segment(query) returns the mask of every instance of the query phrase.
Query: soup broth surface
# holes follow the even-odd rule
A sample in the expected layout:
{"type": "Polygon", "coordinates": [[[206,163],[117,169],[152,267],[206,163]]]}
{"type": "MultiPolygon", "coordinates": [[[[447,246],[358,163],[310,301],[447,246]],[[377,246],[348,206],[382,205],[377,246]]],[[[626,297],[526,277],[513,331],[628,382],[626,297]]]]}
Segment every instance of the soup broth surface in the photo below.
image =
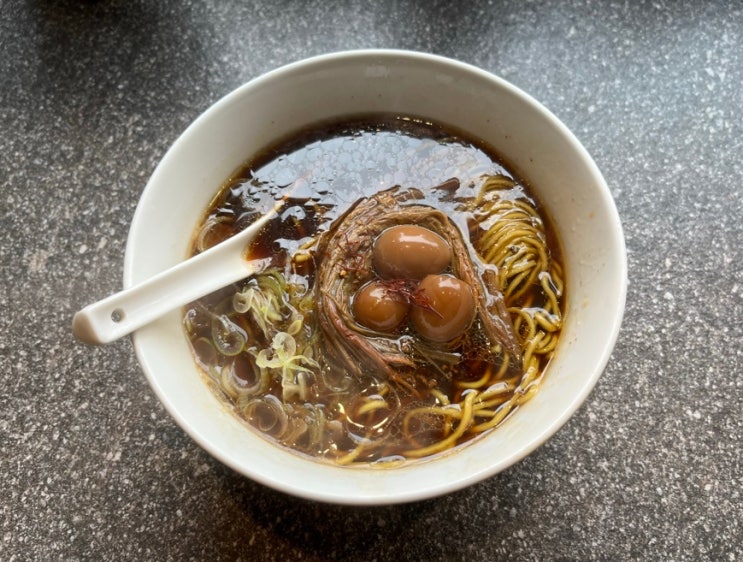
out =
{"type": "Polygon", "coordinates": [[[251,159],[219,189],[193,239],[194,255],[237,233],[280,202],[280,212],[246,250],[246,258],[259,264],[261,273],[190,304],[184,311],[184,324],[197,362],[210,386],[253,430],[295,452],[338,464],[376,463],[390,465],[440,454],[495,428],[535,392],[560,335],[563,283],[557,243],[540,208],[526,187],[489,147],[452,129],[410,116],[370,115],[311,127],[275,144],[251,159]],[[442,247],[451,249],[435,274],[382,274],[373,257],[382,233],[394,226],[425,230],[424,240],[386,251],[391,260],[442,247]],[[365,311],[366,300],[381,308],[365,311]]]}

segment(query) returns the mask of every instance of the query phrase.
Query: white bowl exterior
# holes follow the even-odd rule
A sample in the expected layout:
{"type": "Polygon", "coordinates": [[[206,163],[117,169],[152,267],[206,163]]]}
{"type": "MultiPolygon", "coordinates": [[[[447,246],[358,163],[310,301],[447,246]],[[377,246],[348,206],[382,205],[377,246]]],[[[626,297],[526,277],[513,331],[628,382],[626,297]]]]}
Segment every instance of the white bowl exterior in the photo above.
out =
{"type": "Polygon", "coordinates": [[[377,504],[411,501],[450,492],[490,476],[518,461],[557,431],[583,402],[604,369],[620,327],[626,291],[626,257],[619,217],[603,178],[584,148],[553,115],[523,92],[492,75],[465,64],[431,55],[397,51],[354,51],[318,57],[279,69],[246,84],[212,106],[184,132],[164,157],[144,191],[132,223],[125,260],[125,286],[130,286],[184,260],[194,227],[218,188],[247,158],[275,140],[305,126],[327,118],[378,111],[420,116],[454,126],[488,142],[526,179],[553,219],[563,248],[568,284],[565,324],[558,350],[538,394],[491,435],[440,458],[394,469],[342,468],[307,460],[279,448],[247,429],[208,390],[192,359],[178,313],[172,313],[133,335],[136,353],[152,387],[173,417],[200,445],[230,467],[266,485],[299,496],[338,503],[377,504]]]}

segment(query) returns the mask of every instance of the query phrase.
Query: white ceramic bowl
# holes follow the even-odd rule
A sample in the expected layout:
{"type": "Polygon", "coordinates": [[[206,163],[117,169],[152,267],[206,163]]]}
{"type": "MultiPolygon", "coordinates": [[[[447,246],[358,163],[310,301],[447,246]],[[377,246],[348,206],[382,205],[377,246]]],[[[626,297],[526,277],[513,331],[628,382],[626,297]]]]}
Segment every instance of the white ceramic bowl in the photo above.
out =
{"type": "Polygon", "coordinates": [[[208,390],[194,364],[177,311],[138,331],[133,337],[135,350],[152,388],[175,420],[196,442],[222,462],[258,482],[300,497],[345,504],[385,504],[417,500],[454,491],[493,475],[523,458],[555,433],[584,401],[605,367],[620,327],[626,292],[626,254],[618,215],[605,181],[589,155],[567,128],[538,102],[505,81],[469,65],[436,56],[402,51],[369,50],[329,54],[289,65],[255,79],[221,99],[196,120],[171,147],[146,185],[133,220],[126,250],[124,283],[127,288],[185,259],[192,231],[217,189],[240,164],[273,140],[325,118],[376,111],[423,116],[461,129],[490,143],[531,185],[552,218],[563,246],[567,281],[565,324],[556,354],[537,395],[490,435],[438,459],[393,469],[342,468],[307,460],[279,448],[246,428],[208,390]]]}

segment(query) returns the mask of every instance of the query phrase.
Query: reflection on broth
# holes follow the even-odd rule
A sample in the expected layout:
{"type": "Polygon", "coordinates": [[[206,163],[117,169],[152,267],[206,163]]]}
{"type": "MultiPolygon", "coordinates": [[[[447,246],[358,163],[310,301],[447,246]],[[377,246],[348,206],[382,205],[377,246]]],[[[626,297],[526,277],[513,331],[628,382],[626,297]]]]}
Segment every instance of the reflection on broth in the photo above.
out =
{"type": "Polygon", "coordinates": [[[261,273],[191,304],[184,310],[184,322],[196,360],[212,387],[255,431],[294,451],[338,464],[383,463],[387,465],[439,454],[491,430],[535,393],[557,343],[562,322],[563,277],[556,240],[526,186],[485,146],[450,129],[417,119],[376,115],[313,127],[274,145],[251,160],[219,190],[194,238],[193,253],[198,253],[240,231],[286,196],[280,215],[268,224],[247,250],[246,259],[261,260],[261,273]]]}

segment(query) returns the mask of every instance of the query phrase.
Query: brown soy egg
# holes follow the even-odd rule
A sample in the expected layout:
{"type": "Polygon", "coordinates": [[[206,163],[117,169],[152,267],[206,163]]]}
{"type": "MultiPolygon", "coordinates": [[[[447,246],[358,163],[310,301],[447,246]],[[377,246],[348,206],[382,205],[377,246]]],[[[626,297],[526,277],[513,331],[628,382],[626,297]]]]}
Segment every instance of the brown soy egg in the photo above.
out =
{"type": "Polygon", "coordinates": [[[430,274],[440,273],[446,270],[452,260],[452,252],[448,242],[435,232],[417,225],[398,225],[386,229],[375,240],[372,256],[373,267],[380,277],[387,279],[421,279],[430,274]]]}
{"type": "Polygon", "coordinates": [[[358,323],[373,330],[385,333],[392,333],[397,331],[408,315],[410,304],[404,297],[389,290],[384,283],[377,281],[372,281],[362,286],[353,297],[352,306],[353,316],[358,323]]]}
{"type": "Polygon", "coordinates": [[[465,282],[451,275],[427,275],[418,286],[419,293],[425,297],[425,303],[421,303],[412,309],[410,317],[414,328],[420,336],[430,341],[440,343],[448,342],[462,335],[470,326],[474,320],[476,312],[476,303],[472,288],[465,282]]]}

